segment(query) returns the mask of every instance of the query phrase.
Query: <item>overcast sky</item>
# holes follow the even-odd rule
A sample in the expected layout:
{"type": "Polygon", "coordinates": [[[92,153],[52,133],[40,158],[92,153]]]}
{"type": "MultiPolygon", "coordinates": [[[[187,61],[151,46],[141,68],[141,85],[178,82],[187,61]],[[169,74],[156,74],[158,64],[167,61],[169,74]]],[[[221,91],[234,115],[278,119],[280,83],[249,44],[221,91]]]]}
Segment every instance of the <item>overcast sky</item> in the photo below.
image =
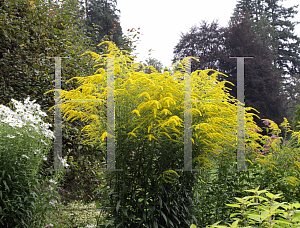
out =
{"type": "MultiPolygon", "coordinates": [[[[173,49],[179,41],[181,32],[185,33],[189,32],[189,29],[194,25],[198,26],[203,19],[210,24],[214,20],[218,19],[219,25],[222,27],[227,26],[236,4],[237,0],[186,0],[182,1],[176,0],[153,0],[149,1],[133,0],[117,0],[117,7],[120,11],[120,20],[122,29],[124,34],[128,34],[127,29],[135,28],[136,29],[140,28],[142,35],[137,45],[137,62],[143,61],[149,57],[148,53],[151,48],[153,50],[150,57],[155,58],[162,62],[163,65],[167,67],[171,66],[171,60],[173,57],[173,49]]],[[[286,0],[279,3],[287,7],[299,4],[298,10],[299,12],[300,4],[299,0],[286,0]]],[[[300,24],[295,26],[295,34],[300,37],[300,24]]],[[[292,20],[293,21],[300,21],[300,11],[292,20]]]]}

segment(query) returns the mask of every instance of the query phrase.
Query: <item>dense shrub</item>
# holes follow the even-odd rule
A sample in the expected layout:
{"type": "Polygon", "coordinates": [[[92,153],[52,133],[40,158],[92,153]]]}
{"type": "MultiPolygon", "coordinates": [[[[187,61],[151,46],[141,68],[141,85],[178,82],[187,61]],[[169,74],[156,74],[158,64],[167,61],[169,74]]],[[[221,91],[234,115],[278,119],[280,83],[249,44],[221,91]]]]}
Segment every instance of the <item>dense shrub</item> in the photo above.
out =
{"type": "MultiPolygon", "coordinates": [[[[184,106],[185,90],[184,83],[174,81],[174,77],[178,79],[183,77],[185,73],[183,62],[178,65],[172,72],[159,73],[153,68],[150,74],[138,70],[140,65],[132,62],[133,57],[121,51],[113,44],[109,42],[103,42],[102,45],[107,47],[107,54],[101,55],[90,52],[95,61],[100,68],[91,77],[77,77],[78,83],[83,83],[78,88],[70,91],[62,91],[62,99],[98,99],[98,101],[90,102],[70,102],[61,104],[62,112],[68,115],[67,120],[80,119],[90,123],[82,131],[88,131],[86,143],[97,145],[105,152],[107,133],[107,109],[105,101],[107,97],[107,57],[114,57],[115,96],[116,168],[124,171],[105,172],[105,185],[97,191],[103,196],[97,207],[109,207],[107,218],[113,227],[126,225],[132,227],[142,226],[155,227],[181,227],[189,224],[196,219],[193,215],[194,206],[192,198],[197,176],[196,172],[176,171],[184,168],[184,129],[182,124],[184,119],[184,106]]],[[[236,106],[228,102],[221,102],[229,98],[225,90],[225,82],[217,82],[216,77],[218,72],[211,70],[193,72],[191,77],[192,83],[192,98],[203,102],[193,101],[192,113],[193,143],[193,168],[208,168],[211,163],[209,159],[221,146],[233,146],[235,139],[235,135],[230,133],[236,130],[236,106]]],[[[257,127],[252,120],[252,113],[245,113],[247,129],[257,127]]],[[[251,136],[258,137],[257,133],[251,136]]],[[[245,131],[249,134],[250,130],[245,131]]]]}
{"type": "MultiPolygon", "coordinates": [[[[7,107],[0,105],[0,172],[0,227],[40,227],[47,215],[46,213],[51,204],[54,205],[58,198],[55,185],[60,177],[61,173],[52,176],[53,179],[46,178],[42,178],[39,171],[49,151],[50,140],[51,134],[49,137],[44,135],[50,132],[41,128],[43,125],[38,118],[35,118],[28,113],[18,115],[14,113],[20,113],[23,107],[20,105],[18,110],[14,112],[7,107]],[[31,124],[22,122],[25,121],[18,118],[30,119],[31,124]],[[49,189],[43,189],[48,183],[49,189]],[[39,130],[33,129],[34,128],[39,128],[39,130]]],[[[29,104],[24,110],[32,108],[29,104]]]]}

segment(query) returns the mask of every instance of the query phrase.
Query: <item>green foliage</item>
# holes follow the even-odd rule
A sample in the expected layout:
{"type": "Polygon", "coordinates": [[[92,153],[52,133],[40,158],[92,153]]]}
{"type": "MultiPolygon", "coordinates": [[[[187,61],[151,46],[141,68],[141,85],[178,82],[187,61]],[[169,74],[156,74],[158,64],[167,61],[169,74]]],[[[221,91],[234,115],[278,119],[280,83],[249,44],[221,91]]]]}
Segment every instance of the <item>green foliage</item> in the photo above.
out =
{"type": "Polygon", "coordinates": [[[57,181],[61,178],[61,172],[43,179],[38,172],[43,163],[43,158],[49,151],[49,140],[42,137],[40,133],[33,131],[27,126],[17,130],[7,124],[0,122],[0,172],[0,209],[1,213],[0,220],[1,227],[40,227],[47,218],[47,212],[54,200],[58,200],[58,196],[55,186],[49,182],[50,178],[57,181]],[[48,144],[47,147],[41,143],[43,138],[48,144]],[[44,188],[48,184],[49,189],[44,188]],[[14,135],[17,139],[15,141],[14,135]]]}
{"type": "Polygon", "coordinates": [[[66,174],[64,182],[60,185],[61,189],[60,194],[62,196],[62,200],[64,204],[68,203],[74,200],[81,200],[85,203],[89,203],[99,198],[100,197],[92,192],[102,184],[100,180],[100,174],[98,170],[101,164],[105,159],[105,155],[100,149],[95,146],[91,145],[83,145],[83,134],[78,130],[79,126],[74,125],[67,122],[63,120],[63,125],[64,139],[63,143],[67,149],[68,162],[71,166],[70,167],[71,171],[66,174]],[[75,127],[72,129],[72,125],[75,127]],[[76,140],[80,140],[77,143],[76,140]]]}
{"type": "MultiPolygon", "coordinates": [[[[70,82],[67,86],[65,82],[72,77],[77,76],[82,76],[93,72],[92,64],[88,58],[79,58],[77,53],[82,53],[90,49],[90,41],[79,28],[81,24],[76,2],[79,1],[62,1],[58,4],[53,3],[49,4],[48,1],[36,1],[18,0],[16,1],[2,1],[0,4],[1,17],[0,24],[0,34],[1,38],[0,51],[0,65],[2,70],[0,74],[1,85],[0,96],[0,103],[6,106],[12,97],[18,100],[22,99],[28,95],[36,100],[41,106],[41,110],[48,114],[46,121],[52,124],[52,131],[54,128],[54,110],[48,111],[48,108],[54,105],[54,101],[53,96],[43,95],[44,92],[53,88],[54,81],[55,61],[46,57],[56,57],[54,56],[69,57],[62,59],[62,88],[71,89],[75,86],[70,82]]],[[[72,171],[68,173],[65,182],[61,184],[63,200],[68,201],[68,198],[87,201],[91,200],[92,191],[99,185],[95,179],[96,173],[93,169],[97,167],[97,164],[102,158],[100,150],[93,147],[80,145],[84,137],[78,130],[83,124],[79,122],[72,123],[66,122],[62,123],[63,146],[62,151],[63,157],[72,155],[74,162],[77,162],[77,167],[71,167],[72,171]],[[87,168],[77,160],[85,161],[87,168]]],[[[50,175],[46,172],[41,172],[47,167],[53,165],[53,141],[52,144],[52,149],[48,156],[48,161],[44,163],[40,170],[40,174],[44,177],[50,175]]]]}
{"type": "MultiPolygon", "coordinates": [[[[100,43],[104,41],[111,41],[115,43],[121,50],[125,50],[130,52],[130,53],[134,51],[136,47],[133,40],[135,39],[139,39],[140,31],[136,31],[136,34],[131,35],[127,36],[122,33],[122,28],[120,24],[119,17],[118,13],[121,11],[116,8],[117,0],[92,0],[90,1],[86,1],[87,7],[83,4],[81,11],[85,14],[82,18],[82,27],[84,30],[87,37],[91,38],[92,42],[92,46],[96,48],[95,52],[102,52],[101,48],[96,46],[100,43]]],[[[136,29],[128,29],[127,31],[133,32],[136,29]]]]}
{"type": "Polygon", "coordinates": [[[111,36],[111,40],[119,46],[123,40],[122,33],[122,29],[120,26],[119,17],[116,13],[120,11],[116,9],[116,0],[92,0],[88,3],[87,10],[87,17],[85,20],[87,35],[92,37],[94,44],[96,45],[102,42],[105,35],[111,36]]]}
{"type": "MultiPolygon", "coordinates": [[[[4,1],[1,6],[2,23],[0,25],[1,44],[0,51],[1,49],[0,63],[2,71],[0,75],[1,77],[1,103],[7,105],[11,98],[18,100],[28,95],[36,99],[41,104],[43,109],[53,104],[53,97],[44,97],[40,95],[47,89],[53,88],[53,79],[51,74],[54,70],[53,60],[47,59],[47,57],[62,56],[69,56],[80,50],[80,45],[87,41],[82,42],[81,36],[74,36],[74,25],[76,14],[65,9],[37,1],[31,6],[29,1],[21,0],[16,1],[4,1]]],[[[65,2],[63,7],[69,3],[65,2]]]]}
{"type": "Polygon", "coordinates": [[[225,205],[234,203],[234,197],[242,198],[246,196],[245,189],[251,189],[260,185],[262,189],[267,189],[277,194],[282,194],[282,198],[277,199],[280,203],[296,201],[300,201],[299,186],[300,179],[299,172],[299,146],[297,142],[299,135],[297,132],[292,133],[292,137],[287,142],[286,138],[289,131],[289,125],[286,119],[281,125],[285,130],[285,138],[281,144],[282,137],[278,137],[280,130],[276,124],[271,122],[270,126],[267,127],[267,132],[273,136],[263,136],[261,140],[263,141],[263,148],[255,147],[250,136],[246,141],[246,149],[247,171],[240,172],[236,172],[234,165],[233,167],[236,150],[233,148],[225,148],[219,156],[212,157],[214,168],[201,171],[194,197],[198,211],[194,213],[200,228],[217,222],[221,220],[225,223],[233,223],[234,221],[230,215],[234,209],[225,205]]]}
{"type": "Polygon", "coordinates": [[[267,130],[273,136],[264,136],[263,141],[264,145],[262,150],[254,150],[255,153],[257,157],[251,160],[251,164],[248,168],[256,170],[252,175],[256,175],[258,185],[261,185],[261,187],[270,189],[272,191],[278,191],[275,193],[282,193],[286,200],[290,201],[294,199],[300,200],[300,195],[298,190],[300,182],[300,177],[299,172],[300,166],[299,159],[300,155],[299,144],[299,132],[292,132],[291,137],[287,141],[287,134],[291,131],[289,124],[285,118],[283,122],[280,126],[285,129],[285,138],[279,137],[278,136],[281,131],[276,124],[271,121],[271,123],[267,130]]]}
{"type": "MultiPolygon", "coordinates": [[[[234,222],[228,226],[222,225],[218,225],[221,221],[216,222],[212,225],[206,227],[244,227],[275,227],[298,227],[300,220],[300,212],[296,209],[300,208],[299,202],[287,204],[284,202],[281,203],[276,200],[281,198],[280,194],[273,194],[266,190],[262,190],[258,191],[259,187],[255,189],[247,190],[244,191],[254,193],[254,196],[246,196],[242,198],[236,197],[235,198],[238,202],[234,204],[225,204],[232,208],[238,208],[238,212],[234,213],[231,213],[230,218],[234,217],[235,222],[234,222]],[[237,225],[240,223],[242,226],[237,225]]],[[[192,225],[191,227],[196,227],[192,225]]]]}
{"type": "MultiPolygon", "coordinates": [[[[86,57],[81,58],[77,55],[91,49],[93,52],[96,48],[91,45],[92,41],[84,34],[83,17],[78,7],[78,1],[50,1],[29,1],[25,0],[9,1],[5,0],[0,3],[0,35],[1,39],[0,48],[0,66],[2,70],[0,74],[0,104],[8,105],[11,98],[20,100],[29,95],[41,105],[41,110],[46,112],[48,116],[46,121],[52,125],[54,131],[54,110],[47,109],[55,104],[53,96],[42,94],[53,88],[54,82],[55,61],[46,57],[64,56],[61,62],[62,72],[62,89],[74,89],[75,83],[64,84],[67,80],[75,76],[80,76],[88,75],[94,72],[90,59],[86,57]]],[[[62,126],[63,145],[62,150],[63,157],[68,156],[68,162],[72,158],[74,163],[70,172],[66,173],[65,183],[60,183],[62,200],[68,202],[72,199],[90,201],[94,198],[92,191],[102,183],[97,182],[98,175],[96,171],[105,156],[97,146],[82,145],[85,136],[78,130],[85,123],[78,121],[73,122],[63,121],[62,126]]],[[[132,38],[138,38],[134,35],[124,36],[124,43],[120,44],[122,49],[133,50],[134,46],[132,38]]],[[[53,148],[48,156],[48,160],[41,169],[40,174],[45,178],[48,174],[41,171],[54,164],[53,148]]],[[[113,29],[121,30],[119,26],[113,29]]]]}
{"type": "MultiPolygon", "coordinates": [[[[299,80],[300,54],[298,50],[298,46],[294,44],[300,42],[300,37],[295,34],[295,25],[300,23],[291,19],[298,13],[298,5],[293,5],[288,7],[284,4],[280,4],[280,0],[267,1],[267,0],[254,1],[242,0],[238,0],[232,17],[231,18],[232,21],[238,18],[243,14],[247,12],[249,13],[249,21],[251,24],[251,30],[261,38],[262,44],[273,52],[273,66],[280,71],[281,77],[281,83],[280,94],[284,93],[289,98],[288,102],[286,98],[285,110],[280,112],[286,112],[285,116],[291,123],[293,116],[292,110],[299,102],[299,98],[297,95],[299,91],[299,80]],[[290,81],[286,84],[284,77],[288,75],[290,77],[290,81]]],[[[270,114],[267,118],[271,118],[270,114]]],[[[247,55],[244,52],[243,55],[247,55]]]]}
{"type": "Polygon", "coordinates": [[[241,197],[245,196],[243,190],[253,186],[252,182],[256,178],[251,178],[248,171],[243,171],[237,172],[235,165],[235,157],[236,151],[228,148],[223,150],[220,156],[213,156],[212,158],[213,168],[204,170],[201,172],[196,187],[195,185],[196,191],[194,198],[197,206],[197,210],[194,215],[197,219],[197,223],[202,225],[198,227],[205,227],[220,220],[227,222],[233,222],[233,220],[228,216],[235,211],[231,208],[229,208],[224,204],[233,202],[234,197],[241,197]]]}

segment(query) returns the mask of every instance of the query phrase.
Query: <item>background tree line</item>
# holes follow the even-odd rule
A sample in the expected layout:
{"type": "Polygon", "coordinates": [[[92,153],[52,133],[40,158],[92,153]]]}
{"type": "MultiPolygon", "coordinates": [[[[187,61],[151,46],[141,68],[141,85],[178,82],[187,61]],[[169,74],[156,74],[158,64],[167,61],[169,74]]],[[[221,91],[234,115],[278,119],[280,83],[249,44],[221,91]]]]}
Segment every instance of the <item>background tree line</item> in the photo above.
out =
{"type": "MultiPolygon", "coordinates": [[[[296,108],[296,104],[299,103],[299,80],[300,52],[299,50],[300,38],[294,34],[294,26],[300,22],[291,22],[290,19],[298,12],[295,10],[298,6],[286,8],[282,5],[278,5],[279,0],[239,0],[237,3],[230,21],[227,27],[219,27],[218,22],[213,22],[209,25],[203,20],[199,27],[193,26],[187,34],[181,34],[181,39],[174,49],[174,54],[173,63],[186,56],[194,56],[200,58],[200,62],[192,61],[192,70],[207,69],[214,69],[230,76],[227,78],[219,76],[218,81],[226,80],[235,84],[235,86],[228,84],[226,85],[231,89],[230,94],[236,98],[236,88],[237,64],[236,59],[227,58],[230,56],[253,56],[254,58],[245,60],[245,105],[258,109],[260,117],[270,119],[281,125],[282,121],[285,116],[291,124],[292,122],[296,108]],[[291,82],[287,82],[287,77],[291,82]]],[[[263,127],[262,121],[255,117],[255,120],[259,127],[263,127]]]]}

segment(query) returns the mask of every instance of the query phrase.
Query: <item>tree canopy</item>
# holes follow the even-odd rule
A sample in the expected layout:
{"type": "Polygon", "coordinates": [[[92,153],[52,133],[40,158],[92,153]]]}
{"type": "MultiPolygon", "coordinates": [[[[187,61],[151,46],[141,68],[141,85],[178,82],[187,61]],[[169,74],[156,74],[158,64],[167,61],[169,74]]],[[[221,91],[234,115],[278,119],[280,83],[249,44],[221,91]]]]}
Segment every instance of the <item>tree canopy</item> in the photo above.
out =
{"type": "Polygon", "coordinates": [[[263,42],[264,46],[268,47],[273,53],[273,64],[274,68],[279,69],[281,72],[282,77],[280,81],[281,85],[280,94],[285,94],[288,98],[285,104],[285,110],[287,110],[287,118],[290,123],[293,117],[293,113],[296,109],[296,105],[300,102],[299,98],[300,80],[300,38],[294,34],[295,25],[299,24],[300,22],[292,22],[291,19],[299,12],[295,9],[300,5],[295,5],[291,7],[285,7],[284,4],[280,5],[281,0],[239,0],[237,4],[231,19],[233,20],[237,18],[242,14],[249,13],[249,21],[251,24],[251,30],[260,37],[263,42]]]}
{"type": "MultiPolygon", "coordinates": [[[[213,21],[209,26],[204,20],[199,27],[193,26],[188,34],[182,34],[181,39],[174,49],[174,57],[173,62],[186,56],[201,56],[198,64],[195,60],[192,64],[192,70],[209,69],[217,70],[229,76],[227,79],[220,73],[217,80],[222,81],[226,80],[232,82],[235,86],[227,85],[231,90],[230,95],[236,98],[237,94],[237,63],[236,59],[227,58],[230,56],[253,56],[253,59],[246,59],[244,63],[245,92],[245,106],[254,108],[260,112],[259,117],[271,119],[277,123],[283,120],[284,111],[282,104],[285,98],[278,94],[280,75],[278,71],[272,67],[272,61],[273,57],[272,53],[263,43],[260,38],[251,31],[251,26],[247,18],[250,16],[246,14],[230,23],[227,28],[219,28],[218,23],[213,21]]],[[[256,123],[263,128],[262,121],[254,117],[256,123]]]]}

